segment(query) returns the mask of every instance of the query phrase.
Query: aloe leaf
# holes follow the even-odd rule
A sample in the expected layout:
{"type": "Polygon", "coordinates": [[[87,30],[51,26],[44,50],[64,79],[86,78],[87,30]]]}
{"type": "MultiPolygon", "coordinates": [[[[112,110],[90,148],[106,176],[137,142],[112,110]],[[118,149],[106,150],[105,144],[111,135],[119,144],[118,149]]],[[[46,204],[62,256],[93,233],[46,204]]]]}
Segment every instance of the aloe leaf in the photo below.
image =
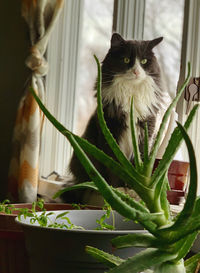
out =
{"type": "Polygon", "coordinates": [[[151,247],[155,247],[156,238],[152,235],[147,233],[137,233],[133,234],[130,234],[122,236],[115,237],[115,238],[111,240],[113,246],[117,248],[117,249],[122,248],[127,248],[135,246],[136,247],[146,247],[144,248],[151,247]]]}
{"type": "Polygon", "coordinates": [[[132,207],[135,208],[135,209],[145,213],[150,213],[148,209],[143,205],[137,201],[136,201],[131,197],[127,194],[121,191],[116,188],[113,188],[112,186],[113,191],[124,201],[132,207]]]}
{"type": "Polygon", "coordinates": [[[191,232],[196,230],[193,228],[197,226],[199,221],[196,222],[191,230],[188,229],[191,224],[196,217],[195,218],[194,212],[197,207],[196,195],[197,193],[197,168],[194,149],[191,141],[186,131],[182,125],[178,123],[178,127],[186,143],[189,155],[190,165],[190,181],[188,193],[186,201],[183,209],[179,215],[178,216],[175,222],[171,227],[161,230],[160,231],[163,235],[167,232],[169,236],[168,237],[169,240],[173,238],[174,239],[181,236],[181,235],[185,234],[189,231],[192,231],[189,233],[193,233],[191,232]],[[183,234],[182,234],[181,229],[183,230],[183,234]],[[187,221],[190,220],[189,222],[187,221]]]}
{"type": "Polygon", "coordinates": [[[190,167],[190,181],[189,188],[186,201],[182,210],[173,226],[169,229],[174,231],[177,227],[182,225],[185,221],[189,219],[193,212],[195,205],[197,190],[197,167],[196,162],[194,149],[191,141],[186,131],[183,126],[179,123],[178,122],[178,127],[186,143],[188,152],[189,153],[190,167]]]}
{"type": "Polygon", "coordinates": [[[164,214],[167,220],[170,221],[171,216],[170,211],[170,205],[167,198],[168,182],[169,184],[168,179],[167,175],[166,174],[165,179],[166,181],[164,187],[162,189],[160,197],[161,207],[164,212],[164,214]]]}
{"type": "Polygon", "coordinates": [[[116,157],[119,161],[127,170],[127,171],[131,173],[135,170],[137,180],[141,180],[141,178],[140,174],[136,171],[131,163],[126,157],[120,149],[120,148],[115,139],[108,128],[105,120],[104,117],[102,102],[101,93],[101,84],[102,80],[100,63],[99,62],[96,56],[94,56],[95,59],[97,64],[98,70],[97,92],[97,112],[100,126],[106,140],[116,157]]]}
{"type": "MultiPolygon", "coordinates": [[[[196,231],[199,231],[200,229],[200,219],[199,214],[200,204],[200,198],[197,198],[194,210],[191,216],[188,221],[183,222],[178,228],[174,229],[174,226],[161,230],[158,232],[162,234],[163,230],[165,233],[166,231],[169,233],[164,235],[167,236],[168,236],[168,242],[171,243],[177,242],[179,240],[196,231]],[[197,204],[198,202],[198,206],[197,204]]],[[[160,234],[159,234],[157,235],[159,236],[160,234]]]]}
{"type": "Polygon", "coordinates": [[[156,226],[157,228],[157,222],[161,216],[162,219],[163,215],[163,212],[151,213],[150,213],[148,209],[140,203],[141,202],[136,201],[128,195],[115,188],[113,188],[113,191],[125,202],[129,205],[136,210],[137,217],[137,221],[146,229],[153,234],[155,234],[156,226]],[[155,222],[153,221],[156,220],[155,222]]]}
{"type": "Polygon", "coordinates": [[[121,258],[105,252],[94,247],[88,246],[86,246],[86,252],[99,261],[106,265],[107,267],[112,268],[118,266],[123,262],[126,260],[121,259],[121,258]]]}
{"type": "Polygon", "coordinates": [[[155,196],[154,200],[158,200],[159,199],[160,201],[160,196],[162,192],[164,186],[166,182],[165,177],[166,177],[166,173],[165,172],[158,182],[155,189],[155,196]]]}
{"type": "Polygon", "coordinates": [[[147,162],[148,164],[149,158],[149,148],[148,133],[148,126],[147,122],[145,122],[145,126],[144,131],[145,131],[144,138],[144,171],[146,167],[147,162]]]}
{"type": "Polygon", "coordinates": [[[138,202],[136,201],[128,195],[122,192],[115,188],[113,188],[113,191],[126,203],[136,210],[137,218],[138,222],[146,229],[150,232],[154,234],[157,224],[156,224],[152,221],[159,218],[160,214],[155,213],[150,213],[148,209],[138,202]]]}
{"type": "Polygon", "coordinates": [[[199,196],[196,198],[194,210],[192,214],[193,217],[199,216],[200,208],[200,196],[199,196]]]}
{"type": "Polygon", "coordinates": [[[174,225],[174,227],[181,224],[184,221],[190,217],[193,211],[195,205],[197,190],[197,185],[198,187],[197,180],[198,180],[197,167],[194,149],[191,141],[186,131],[183,126],[179,123],[178,124],[179,130],[180,130],[183,136],[187,146],[188,154],[189,152],[190,170],[190,181],[189,188],[186,201],[184,207],[176,221],[174,225]]]}
{"type": "Polygon", "coordinates": [[[94,183],[92,182],[85,182],[78,184],[68,187],[65,188],[58,191],[53,197],[53,199],[56,199],[57,198],[64,193],[69,191],[83,189],[89,188],[90,189],[98,191],[98,189],[94,183]]]}
{"type": "Polygon", "coordinates": [[[154,204],[159,204],[157,205],[162,207],[161,208],[163,211],[166,219],[169,220],[170,218],[170,210],[169,203],[167,199],[167,192],[166,194],[168,182],[167,173],[165,172],[158,182],[155,188],[155,191],[154,204]]]}
{"type": "Polygon", "coordinates": [[[200,230],[200,220],[199,216],[193,217],[192,215],[189,220],[184,222],[183,223],[182,225],[175,229],[173,225],[171,227],[167,228],[160,229],[157,233],[157,237],[158,236],[160,241],[164,241],[167,236],[168,240],[168,243],[173,243],[177,242],[181,239],[185,238],[189,235],[199,230],[200,230]]]}
{"type": "Polygon", "coordinates": [[[133,100],[133,96],[131,102],[130,120],[130,125],[132,138],[132,142],[134,155],[134,161],[136,169],[136,170],[140,171],[142,163],[140,155],[140,153],[138,145],[138,140],[136,130],[134,115],[134,109],[133,100]]]}
{"type": "Polygon", "coordinates": [[[118,176],[132,187],[135,189],[135,190],[140,196],[144,194],[144,192],[150,191],[150,189],[146,188],[141,182],[145,181],[145,177],[143,177],[137,173],[135,169],[133,168],[131,174],[126,171],[120,164],[116,162],[102,151],[84,139],[75,135],[64,127],[60,122],[56,120],[53,116],[47,109],[36,94],[32,88],[31,87],[31,92],[36,100],[40,108],[51,123],[69,140],[69,137],[71,134],[74,138],[82,148],[84,151],[91,155],[99,161],[106,166],[113,172],[118,175],[118,176]]]}
{"type": "Polygon", "coordinates": [[[186,269],[186,273],[195,273],[199,271],[196,271],[197,267],[200,262],[200,253],[198,253],[194,255],[185,261],[184,264],[186,269]]]}
{"type": "Polygon", "coordinates": [[[181,241],[180,239],[180,244],[178,241],[178,255],[174,261],[178,261],[186,256],[191,248],[197,236],[198,232],[197,231],[189,235],[185,238],[184,237],[181,241]]]}
{"type": "Polygon", "coordinates": [[[183,84],[179,91],[177,93],[176,97],[175,97],[165,113],[162,120],[157,136],[153,147],[150,156],[149,163],[147,164],[148,174],[151,175],[153,168],[155,160],[159,147],[161,143],[163,134],[169,117],[173,108],[174,108],[178,101],[180,97],[188,83],[190,78],[190,63],[188,63],[188,73],[186,79],[183,84]]]}
{"type": "Polygon", "coordinates": [[[142,271],[146,269],[150,269],[151,267],[162,263],[166,261],[169,261],[176,258],[176,254],[172,254],[167,252],[156,249],[149,248],[149,249],[142,251],[119,265],[108,271],[110,273],[137,273],[142,271]]]}
{"type": "MultiPolygon", "coordinates": [[[[174,157],[174,156],[178,150],[180,145],[183,138],[183,137],[178,127],[176,127],[172,134],[167,147],[163,156],[152,176],[152,181],[150,185],[152,187],[154,187],[156,185],[160,178],[168,169],[174,157]]],[[[199,105],[195,105],[191,111],[184,125],[184,127],[187,131],[188,130],[198,109],[199,105]]]]}

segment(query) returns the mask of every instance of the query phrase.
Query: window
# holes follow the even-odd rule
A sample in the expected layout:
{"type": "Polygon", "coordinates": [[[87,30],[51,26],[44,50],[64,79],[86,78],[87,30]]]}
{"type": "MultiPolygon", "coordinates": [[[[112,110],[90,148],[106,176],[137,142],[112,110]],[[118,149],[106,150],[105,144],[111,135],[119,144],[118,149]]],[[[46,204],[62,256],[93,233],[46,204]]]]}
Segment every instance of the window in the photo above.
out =
{"type": "Polygon", "coordinates": [[[154,0],[147,0],[145,9],[144,32],[144,39],[150,39],[162,36],[165,37],[163,41],[159,46],[155,48],[156,55],[158,58],[161,67],[165,86],[172,98],[174,97],[179,77],[180,64],[181,56],[182,34],[183,25],[184,7],[184,1],[182,0],[173,1],[173,0],[164,1],[154,0]]]}
{"type": "MultiPolygon", "coordinates": [[[[92,68],[91,72],[86,72],[85,65],[89,64],[89,67],[96,66],[92,56],[94,53],[102,60],[108,48],[112,29],[112,20],[113,22],[113,30],[119,32],[124,38],[145,39],[150,39],[160,36],[165,36],[162,46],[158,47],[157,53],[161,62],[166,69],[163,71],[165,78],[166,85],[171,95],[174,96],[177,82],[182,83],[186,73],[186,64],[189,59],[193,63],[192,72],[192,76],[199,76],[200,72],[200,2],[197,0],[192,1],[186,0],[165,0],[161,1],[157,0],[68,0],[65,4],[64,11],[60,19],[49,45],[48,58],[50,65],[50,70],[47,76],[47,99],[46,103],[51,112],[69,129],[81,134],[89,117],[89,113],[93,112],[94,103],[92,99],[87,100],[91,96],[96,75],[96,69],[92,68]],[[179,78],[179,72],[181,62],[181,73],[179,78]]],[[[71,152],[67,140],[55,131],[47,121],[44,130],[44,140],[42,146],[41,169],[41,175],[46,176],[52,171],[56,171],[61,175],[65,174],[67,165],[71,152]]],[[[199,123],[199,113],[191,130],[191,135],[194,142],[196,150],[199,149],[199,139],[196,127],[199,123]]],[[[186,118],[185,111],[186,107],[186,103],[183,98],[177,107],[180,121],[183,122],[186,118]]]]}
{"type": "Polygon", "coordinates": [[[75,117],[75,126],[74,130],[78,135],[82,134],[88,120],[96,105],[94,98],[94,84],[96,79],[97,73],[96,63],[93,56],[95,54],[101,62],[108,51],[110,44],[110,39],[112,32],[113,10],[114,0],[105,0],[101,1],[97,0],[85,0],[83,10],[83,20],[80,50],[79,61],[77,84],[77,95],[75,117]]]}
{"type": "MultiPolygon", "coordinates": [[[[50,69],[47,76],[47,94],[46,105],[59,121],[69,129],[79,134],[83,132],[84,128],[89,117],[94,108],[93,91],[93,87],[96,76],[96,65],[93,56],[95,53],[101,61],[109,47],[112,30],[113,12],[114,0],[68,0],[65,3],[63,12],[49,43],[47,55],[50,69]]],[[[65,175],[72,150],[69,143],[61,134],[57,132],[49,122],[45,120],[41,150],[41,159],[40,176],[47,177],[53,170],[61,175],[65,175]]]]}

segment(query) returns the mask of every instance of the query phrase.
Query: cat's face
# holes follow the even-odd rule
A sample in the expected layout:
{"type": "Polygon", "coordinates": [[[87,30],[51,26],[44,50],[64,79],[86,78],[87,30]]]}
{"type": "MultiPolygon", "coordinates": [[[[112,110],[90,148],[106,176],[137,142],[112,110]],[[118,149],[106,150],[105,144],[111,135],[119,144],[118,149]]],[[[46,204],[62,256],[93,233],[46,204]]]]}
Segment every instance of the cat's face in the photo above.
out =
{"type": "Polygon", "coordinates": [[[102,64],[103,84],[107,85],[111,84],[113,80],[121,78],[126,81],[131,81],[135,84],[140,84],[148,76],[155,78],[159,76],[160,72],[159,66],[152,50],[155,46],[161,42],[163,38],[162,37],[149,41],[127,41],[122,38],[119,34],[115,33],[112,37],[111,42],[111,47],[102,64]]]}

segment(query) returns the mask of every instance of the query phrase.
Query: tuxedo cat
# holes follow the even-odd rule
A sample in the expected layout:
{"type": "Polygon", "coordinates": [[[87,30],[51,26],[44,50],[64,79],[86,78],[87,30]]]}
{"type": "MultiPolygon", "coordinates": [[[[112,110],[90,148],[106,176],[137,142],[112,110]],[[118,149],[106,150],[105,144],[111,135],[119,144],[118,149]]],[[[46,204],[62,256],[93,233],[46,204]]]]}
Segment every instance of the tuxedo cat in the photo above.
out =
{"type": "MultiPolygon", "coordinates": [[[[161,37],[153,40],[147,41],[124,40],[118,33],[113,33],[111,40],[111,46],[105,58],[102,63],[102,97],[104,116],[108,127],[122,150],[128,159],[132,160],[133,154],[130,126],[130,109],[131,99],[133,96],[134,102],[134,106],[135,120],[137,128],[139,147],[142,156],[143,155],[144,133],[144,128],[146,121],[148,125],[149,141],[149,149],[151,149],[163,113],[167,107],[170,100],[166,90],[163,89],[160,69],[157,60],[152,50],[157,45],[164,39],[161,37]]],[[[85,131],[82,137],[86,139],[109,155],[114,156],[107,143],[102,133],[98,122],[97,111],[95,111],[88,123],[85,131]]],[[[79,183],[90,180],[87,174],[74,153],[73,153],[70,165],[70,170],[74,177],[75,183],[79,183]]],[[[97,162],[94,158],[90,157],[93,163],[107,181],[107,182],[115,187],[123,187],[123,183],[107,170],[104,166],[97,162]]]]}

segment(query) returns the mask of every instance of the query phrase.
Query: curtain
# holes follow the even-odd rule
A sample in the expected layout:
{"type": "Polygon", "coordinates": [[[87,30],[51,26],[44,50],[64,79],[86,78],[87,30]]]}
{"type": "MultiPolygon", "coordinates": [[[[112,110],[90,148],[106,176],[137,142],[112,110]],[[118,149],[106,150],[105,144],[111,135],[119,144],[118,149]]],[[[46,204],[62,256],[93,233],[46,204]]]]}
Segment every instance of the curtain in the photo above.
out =
{"type": "Polygon", "coordinates": [[[44,55],[46,50],[50,35],[63,6],[64,0],[21,0],[22,8],[22,15],[28,24],[30,37],[30,54],[27,59],[26,62],[27,67],[31,70],[31,75],[25,86],[25,92],[20,102],[17,114],[16,122],[13,135],[13,152],[10,165],[8,184],[8,196],[12,201],[23,202],[32,202],[36,200],[37,196],[39,169],[39,162],[40,144],[43,120],[43,115],[34,99],[29,91],[31,85],[44,103],[45,93],[45,84],[44,80],[48,70],[48,64],[44,55]]]}

